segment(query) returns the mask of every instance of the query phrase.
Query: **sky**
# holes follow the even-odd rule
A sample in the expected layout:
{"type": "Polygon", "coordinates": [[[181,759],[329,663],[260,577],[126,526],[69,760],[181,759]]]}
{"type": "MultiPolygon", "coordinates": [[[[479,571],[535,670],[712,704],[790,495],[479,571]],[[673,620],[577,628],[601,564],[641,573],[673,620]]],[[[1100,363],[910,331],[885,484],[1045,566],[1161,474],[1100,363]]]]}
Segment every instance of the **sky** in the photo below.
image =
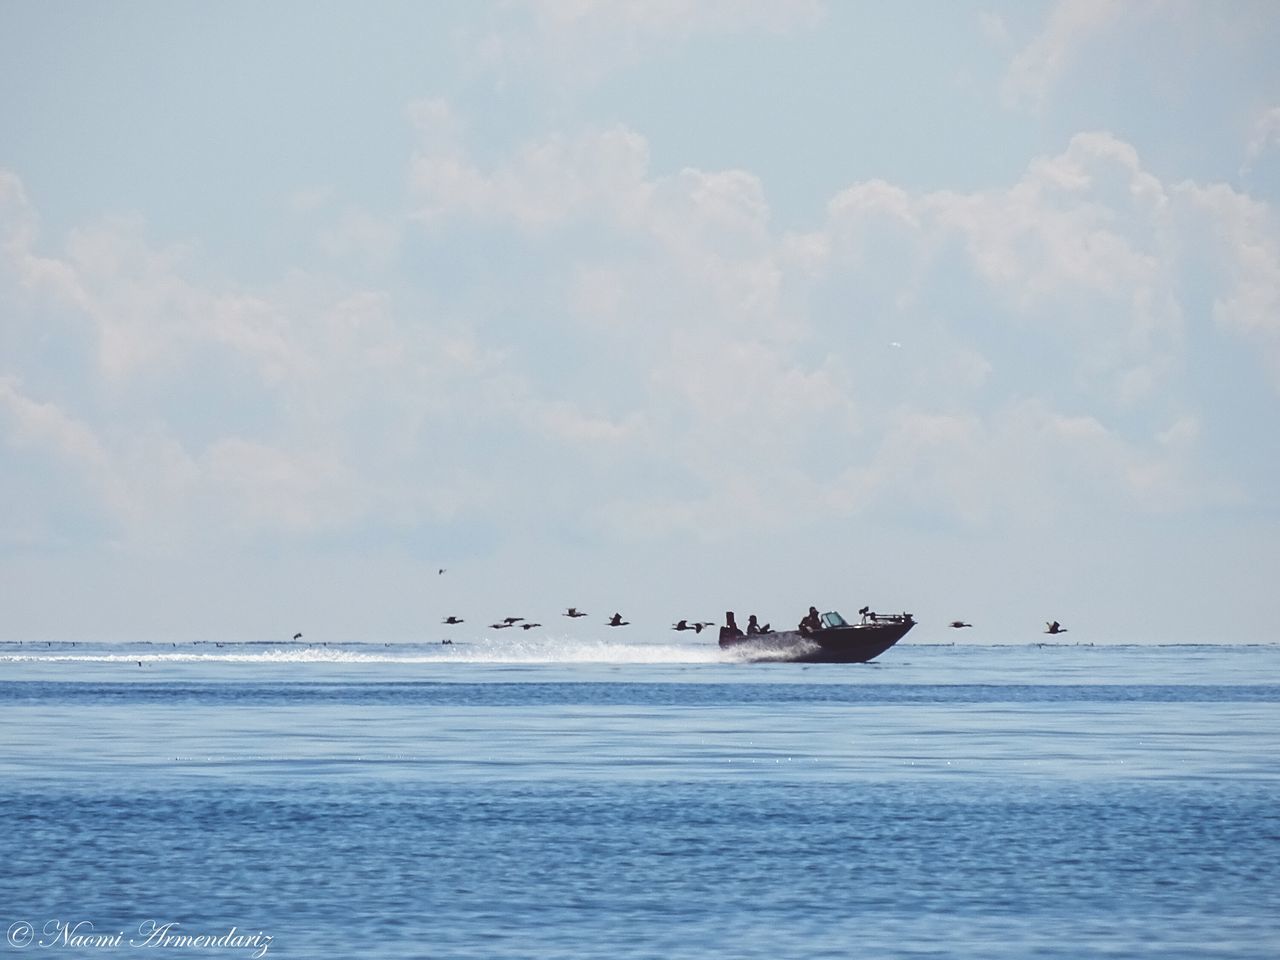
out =
{"type": "Polygon", "coordinates": [[[638,639],[666,639],[676,618],[719,620],[728,609],[790,627],[808,607],[914,612],[917,642],[1034,643],[1054,618],[1079,642],[1277,642],[1280,590],[1280,7],[1262,2],[759,2],[755,0],[526,0],[408,3],[0,0],[0,640],[360,639],[434,640],[449,613],[475,626],[521,614],[555,631],[596,633],[616,609],[638,639]],[[579,623],[558,617],[571,604],[593,614],[579,623]]]}

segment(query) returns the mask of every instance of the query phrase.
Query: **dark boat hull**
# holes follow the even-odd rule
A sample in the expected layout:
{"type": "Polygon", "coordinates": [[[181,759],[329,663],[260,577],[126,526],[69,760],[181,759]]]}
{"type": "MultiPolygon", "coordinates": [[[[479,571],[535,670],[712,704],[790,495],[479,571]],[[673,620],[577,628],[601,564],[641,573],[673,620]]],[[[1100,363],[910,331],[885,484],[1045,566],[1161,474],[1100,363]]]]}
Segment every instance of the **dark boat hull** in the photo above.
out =
{"type": "Polygon", "coordinates": [[[857,663],[868,662],[892,647],[915,625],[912,619],[850,624],[822,629],[806,635],[795,630],[750,636],[721,636],[719,643],[722,649],[730,650],[751,661],[776,661],[810,663],[857,663]]]}

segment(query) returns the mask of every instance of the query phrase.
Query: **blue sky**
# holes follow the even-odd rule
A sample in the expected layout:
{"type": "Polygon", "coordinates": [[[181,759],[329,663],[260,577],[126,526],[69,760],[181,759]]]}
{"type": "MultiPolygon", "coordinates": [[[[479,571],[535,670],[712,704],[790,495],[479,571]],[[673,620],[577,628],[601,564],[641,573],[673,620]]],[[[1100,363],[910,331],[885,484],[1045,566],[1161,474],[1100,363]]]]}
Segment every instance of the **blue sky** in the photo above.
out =
{"type": "Polygon", "coordinates": [[[1054,617],[1082,641],[1276,640],[1280,465],[1280,16],[1271,3],[959,3],[565,2],[443,3],[3,3],[0,15],[0,628],[3,639],[275,639],[302,628],[311,639],[431,639],[448,612],[477,623],[520,612],[566,630],[589,629],[554,616],[569,603],[603,615],[620,609],[649,637],[680,617],[718,618],[726,608],[787,624],[809,606],[914,610],[921,640],[950,640],[946,620],[973,620],[965,642],[1029,642],[1054,617]]]}

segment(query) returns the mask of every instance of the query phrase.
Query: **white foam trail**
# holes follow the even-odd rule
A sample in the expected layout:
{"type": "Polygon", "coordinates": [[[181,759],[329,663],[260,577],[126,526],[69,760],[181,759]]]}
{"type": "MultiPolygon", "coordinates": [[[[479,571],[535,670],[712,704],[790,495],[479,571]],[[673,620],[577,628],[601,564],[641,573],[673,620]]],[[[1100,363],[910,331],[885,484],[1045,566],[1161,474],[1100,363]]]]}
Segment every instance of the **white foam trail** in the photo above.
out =
{"type": "Polygon", "coordinates": [[[546,637],[505,640],[488,639],[444,645],[394,644],[384,648],[358,650],[337,646],[243,650],[141,652],[104,652],[20,654],[0,655],[0,662],[73,663],[319,663],[352,664],[433,664],[451,663],[508,664],[688,664],[724,662],[735,658],[726,655],[714,644],[625,643],[612,641],[546,637]]]}

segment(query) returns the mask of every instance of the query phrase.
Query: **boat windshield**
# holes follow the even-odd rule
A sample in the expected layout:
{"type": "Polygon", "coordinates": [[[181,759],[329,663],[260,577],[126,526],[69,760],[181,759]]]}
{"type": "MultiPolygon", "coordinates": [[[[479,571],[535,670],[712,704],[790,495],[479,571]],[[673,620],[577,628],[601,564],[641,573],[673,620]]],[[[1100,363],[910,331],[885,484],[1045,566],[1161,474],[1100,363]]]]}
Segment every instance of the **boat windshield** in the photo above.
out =
{"type": "Polygon", "coordinates": [[[825,627],[832,628],[847,626],[847,623],[838,612],[832,611],[821,614],[821,619],[825,627]]]}

